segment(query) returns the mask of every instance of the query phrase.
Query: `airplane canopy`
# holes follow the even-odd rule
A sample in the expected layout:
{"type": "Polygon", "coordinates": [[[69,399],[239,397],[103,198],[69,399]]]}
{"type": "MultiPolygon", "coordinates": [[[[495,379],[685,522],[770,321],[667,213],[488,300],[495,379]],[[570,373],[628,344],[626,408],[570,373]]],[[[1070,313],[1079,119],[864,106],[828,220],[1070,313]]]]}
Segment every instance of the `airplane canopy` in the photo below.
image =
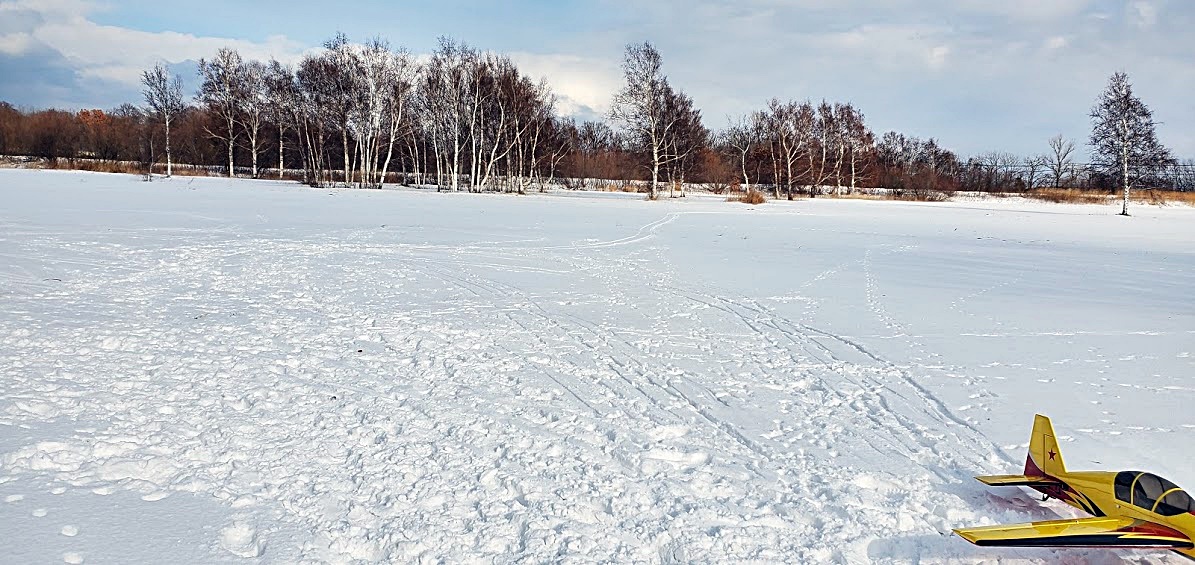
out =
{"type": "Polygon", "coordinates": [[[1115,481],[1115,492],[1117,499],[1162,516],[1173,516],[1186,513],[1195,513],[1195,500],[1175,484],[1154,474],[1137,471],[1125,471],[1117,474],[1115,481]]]}

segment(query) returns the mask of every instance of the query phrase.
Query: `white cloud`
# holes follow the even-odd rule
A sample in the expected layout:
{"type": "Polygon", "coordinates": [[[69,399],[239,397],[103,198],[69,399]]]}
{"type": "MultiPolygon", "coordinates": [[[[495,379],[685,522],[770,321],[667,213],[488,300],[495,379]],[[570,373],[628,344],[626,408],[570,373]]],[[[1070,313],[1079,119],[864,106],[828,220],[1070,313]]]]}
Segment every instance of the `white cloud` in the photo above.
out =
{"type": "Polygon", "coordinates": [[[1140,29],[1147,29],[1152,27],[1157,24],[1158,18],[1157,8],[1152,3],[1142,0],[1138,0],[1131,3],[1129,8],[1134,22],[1140,29]]]}
{"type": "Polygon", "coordinates": [[[930,49],[929,54],[928,61],[930,68],[937,70],[943,68],[946,64],[951,51],[950,47],[945,45],[939,45],[930,49]]]}
{"type": "Polygon", "coordinates": [[[1042,22],[1072,17],[1079,14],[1093,3],[1093,0],[959,0],[954,4],[963,10],[983,14],[991,14],[1014,20],[1042,22]]]}
{"type": "Polygon", "coordinates": [[[0,54],[15,56],[19,56],[27,53],[32,50],[35,43],[33,37],[27,33],[9,33],[11,34],[0,35],[0,54]]]}
{"type": "Polygon", "coordinates": [[[244,57],[266,60],[272,57],[287,62],[296,62],[304,51],[305,46],[281,36],[270,37],[264,42],[212,37],[204,37],[174,32],[148,32],[98,24],[90,20],[89,16],[100,8],[97,4],[78,0],[17,0],[0,3],[0,16],[21,12],[36,15],[34,28],[0,37],[0,52],[16,55],[29,51],[37,43],[58,53],[68,61],[80,77],[106,80],[128,85],[137,85],[142,71],[162,59],[171,64],[208,57],[221,47],[229,47],[239,50],[244,57]]]}
{"type": "Polygon", "coordinates": [[[621,85],[622,78],[617,61],[571,55],[550,55],[517,52],[509,54],[523,73],[534,78],[545,78],[558,96],[558,112],[567,115],[593,113],[605,113],[609,108],[614,93],[621,85]]]}

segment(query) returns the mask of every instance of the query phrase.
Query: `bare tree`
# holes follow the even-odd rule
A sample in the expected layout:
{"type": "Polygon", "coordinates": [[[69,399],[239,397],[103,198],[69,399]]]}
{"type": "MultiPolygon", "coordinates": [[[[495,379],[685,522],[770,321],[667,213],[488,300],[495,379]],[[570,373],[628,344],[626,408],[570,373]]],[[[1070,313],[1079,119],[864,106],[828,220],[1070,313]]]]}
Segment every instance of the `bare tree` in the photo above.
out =
{"type": "Polygon", "coordinates": [[[760,118],[761,114],[757,112],[731,121],[729,127],[720,134],[720,142],[724,149],[732,153],[739,167],[743,180],[743,191],[750,190],[750,180],[747,165],[750,154],[756,147],[760,139],[760,118]]]}
{"type": "Polygon", "coordinates": [[[412,93],[419,69],[408,52],[401,49],[389,54],[389,80],[387,84],[388,91],[385,99],[385,124],[388,135],[386,154],[379,179],[379,187],[385,182],[397,140],[405,136],[406,130],[414,128],[406,112],[412,104],[412,93]]]}
{"type": "Polygon", "coordinates": [[[258,178],[258,161],[262,148],[261,132],[269,116],[271,103],[268,98],[266,83],[268,68],[262,63],[258,61],[250,61],[241,66],[240,73],[241,87],[239,105],[240,109],[239,120],[246,137],[247,145],[251,155],[251,169],[253,178],[258,178]]]}
{"type": "Polygon", "coordinates": [[[278,130],[278,178],[283,179],[286,168],[285,155],[286,137],[287,131],[297,131],[299,126],[297,117],[300,111],[298,107],[301,103],[302,96],[295,81],[294,74],[291,69],[284,66],[276,60],[272,60],[267,70],[264,81],[268,113],[268,117],[278,130]]]}
{"type": "Polygon", "coordinates": [[[384,181],[384,172],[379,170],[383,142],[388,139],[386,167],[392,154],[394,134],[402,119],[401,114],[405,107],[405,92],[402,86],[408,61],[390,49],[389,44],[380,39],[373,39],[365,44],[349,51],[348,56],[352,64],[355,81],[353,85],[355,91],[349,111],[349,126],[358,146],[360,186],[380,187],[384,181]]]}
{"type": "Polygon", "coordinates": [[[667,161],[666,149],[669,144],[676,116],[666,113],[665,103],[672,89],[661,70],[661,57],[658,51],[649,43],[627,45],[622,66],[626,83],[615,96],[610,114],[611,120],[622,124],[647,153],[652,177],[648,198],[655,199],[661,168],[667,161]]]}
{"type": "Polygon", "coordinates": [[[975,157],[974,161],[979,164],[983,172],[981,190],[985,192],[1008,192],[1011,184],[1013,170],[1020,161],[1016,155],[1001,151],[991,151],[975,157]]]}
{"type": "Polygon", "coordinates": [[[852,193],[857,189],[859,178],[865,174],[869,156],[875,153],[875,142],[874,135],[866,125],[863,113],[848,103],[840,112],[841,131],[844,138],[849,161],[850,188],[852,193]]]}
{"type": "Polygon", "coordinates": [[[172,158],[170,138],[171,124],[184,109],[185,105],[182,90],[182,80],[179,75],[169,76],[165,63],[158,63],[150,70],[144,71],[142,76],[143,94],[150,112],[158,117],[165,125],[165,149],[167,165],[166,177],[172,176],[172,158]]]}
{"type": "Polygon", "coordinates": [[[228,177],[234,176],[234,150],[239,134],[237,127],[240,115],[240,104],[244,97],[243,92],[244,88],[242,72],[243,62],[238,52],[229,48],[221,48],[212,60],[201,59],[199,63],[199,72],[203,80],[198,98],[221,123],[224,131],[214,131],[207,129],[209,136],[222,141],[226,144],[228,163],[228,177]]]}
{"type": "Polygon", "coordinates": [[[600,178],[606,180],[625,179],[619,165],[619,158],[622,153],[622,140],[605,121],[587,121],[576,127],[576,138],[572,144],[573,150],[573,169],[580,176],[578,180],[580,187],[588,187],[591,180],[600,178]]]}
{"type": "Polygon", "coordinates": [[[664,151],[668,165],[667,169],[669,177],[670,197],[675,195],[671,193],[678,185],[681,190],[681,196],[685,195],[684,185],[686,176],[690,171],[695,161],[692,157],[699,151],[709,146],[710,131],[702,124],[700,110],[696,108],[692,99],[684,93],[670,91],[665,98],[665,112],[668,117],[667,120],[673,122],[672,135],[667,136],[667,144],[664,151]]]}
{"type": "Polygon", "coordinates": [[[329,122],[337,128],[341,135],[343,155],[343,181],[347,187],[353,182],[353,160],[349,152],[352,114],[360,91],[358,87],[359,69],[353,52],[353,48],[345,34],[339,32],[335,37],[324,44],[325,50],[324,57],[327,63],[324,69],[324,97],[319,107],[325,114],[329,122]]]}
{"type": "Polygon", "coordinates": [[[1092,147],[1096,164],[1119,177],[1123,188],[1123,203],[1121,215],[1128,216],[1128,200],[1133,181],[1147,175],[1156,174],[1157,169],[1174,162],[1169,152],[1158,140],[1156,134],[1156,124],[1148,107],[1134,95],[1126,73],[1117,72],[1110,78],[1109,83],[1090,113],[1093,127],[1089,142],[1092,147]]]}
{"type": "Polygon", "coordinates": [[[835,117],[833,107],[824,100],[818,106],[816,112],[811,115],[809,134],[811,139],[810,148],[807,152],[808,162],[808,176],[809,196],[813,197],[820,192],[820,187],[826,184],[833,173],[828,167],[835,126],[835,117]]]}
{"type": "Polygon", "coordinates": [[[1025,184],[1026,190],[1032,190],[1037,187],[1038,183],[1039,175],[1047,166],[1050,157],[1044,155],[1033,155],[1035,156],[1026,157],[1023,162],[1023,167],[1026,173],[1025,184]]]}
{"type": "Polygon", "coordinates": [[[1065,138],[1060,134],[1053,137],[1049,140],[1050,153],[1045,156],[1047,160],[1046,165],[1052,177],[1052,185],[1055,189],[1061,187],[1062,181],[1068,170],[1072,167],[1073,163],[1072,157],[1075,150],[1075,145],[1073,141],[1065,138]]]}
{"type": "Polygon", "coordinates": [[[446,38],[441,38],[439,48],[432,56],[425,68],[420,86],[421,109],[425,114],[425,128],[430,132],[437,173],[437,185],[442,186],[445,173],[450,174],[452,191],[459,191],[461,172],[466,165],[465,160],[467,145],[469,141],[470,109],[476,63],[479,54],[469,47],[446,38]]]}
{"type": "Polygon", "coordinates": [[[835,181],[835,192],[840,196],[844,185],[843,177],[847,172],[848,159],[850,166],[850,184],[853,191],[859,173],[860,157],[859,153],[866,152],[871,136],[865,125],[862,113],[850,103],[835,103],[832,108],[831,119],[828,125],[826,139],[832,151],[831,156],[833,160],[832,171],[835,181]]]}

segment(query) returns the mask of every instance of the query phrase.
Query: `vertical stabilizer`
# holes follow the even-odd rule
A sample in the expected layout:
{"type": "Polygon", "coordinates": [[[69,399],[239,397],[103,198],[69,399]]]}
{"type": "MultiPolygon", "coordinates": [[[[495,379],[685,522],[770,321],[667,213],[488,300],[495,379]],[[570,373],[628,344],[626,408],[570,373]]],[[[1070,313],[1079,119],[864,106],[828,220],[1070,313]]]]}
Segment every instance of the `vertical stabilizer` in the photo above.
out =
{"type": "Polygon", "coordinates": [[[1054,477],[1059,477],[1067,472],[1065,466],[1050,419],[1042,415],[1036,415],[1032,432],[1024,474],[1028,476],[1039,476],[1046,475],[1054,477]]]}

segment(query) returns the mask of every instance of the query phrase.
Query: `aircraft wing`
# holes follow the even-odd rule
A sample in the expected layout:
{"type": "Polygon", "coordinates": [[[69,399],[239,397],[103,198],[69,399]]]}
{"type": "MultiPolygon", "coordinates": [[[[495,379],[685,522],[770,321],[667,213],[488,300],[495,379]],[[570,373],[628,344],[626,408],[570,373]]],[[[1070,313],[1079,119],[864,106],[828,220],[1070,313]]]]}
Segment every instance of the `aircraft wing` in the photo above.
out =
{"type": "Polygon", "coordinates": [[[1045,486],[1062,484],[1061,482],[1050,477],[1040,476],[1012,475],[995,475],[991,476],[978,476],[974,478],[990,486],[1045,486]]]}
{"type": "Polygon", "coordinates": [[[959,536],[979,546],[1030,547],[1085,547],[1159,549],[1193,549],[1195,545],[1190,538],[1168,527],[1150,522],[1123,517],[1097,517],[1079,519],[1050,521],[961,529],[954,530],[959,536]]]}

